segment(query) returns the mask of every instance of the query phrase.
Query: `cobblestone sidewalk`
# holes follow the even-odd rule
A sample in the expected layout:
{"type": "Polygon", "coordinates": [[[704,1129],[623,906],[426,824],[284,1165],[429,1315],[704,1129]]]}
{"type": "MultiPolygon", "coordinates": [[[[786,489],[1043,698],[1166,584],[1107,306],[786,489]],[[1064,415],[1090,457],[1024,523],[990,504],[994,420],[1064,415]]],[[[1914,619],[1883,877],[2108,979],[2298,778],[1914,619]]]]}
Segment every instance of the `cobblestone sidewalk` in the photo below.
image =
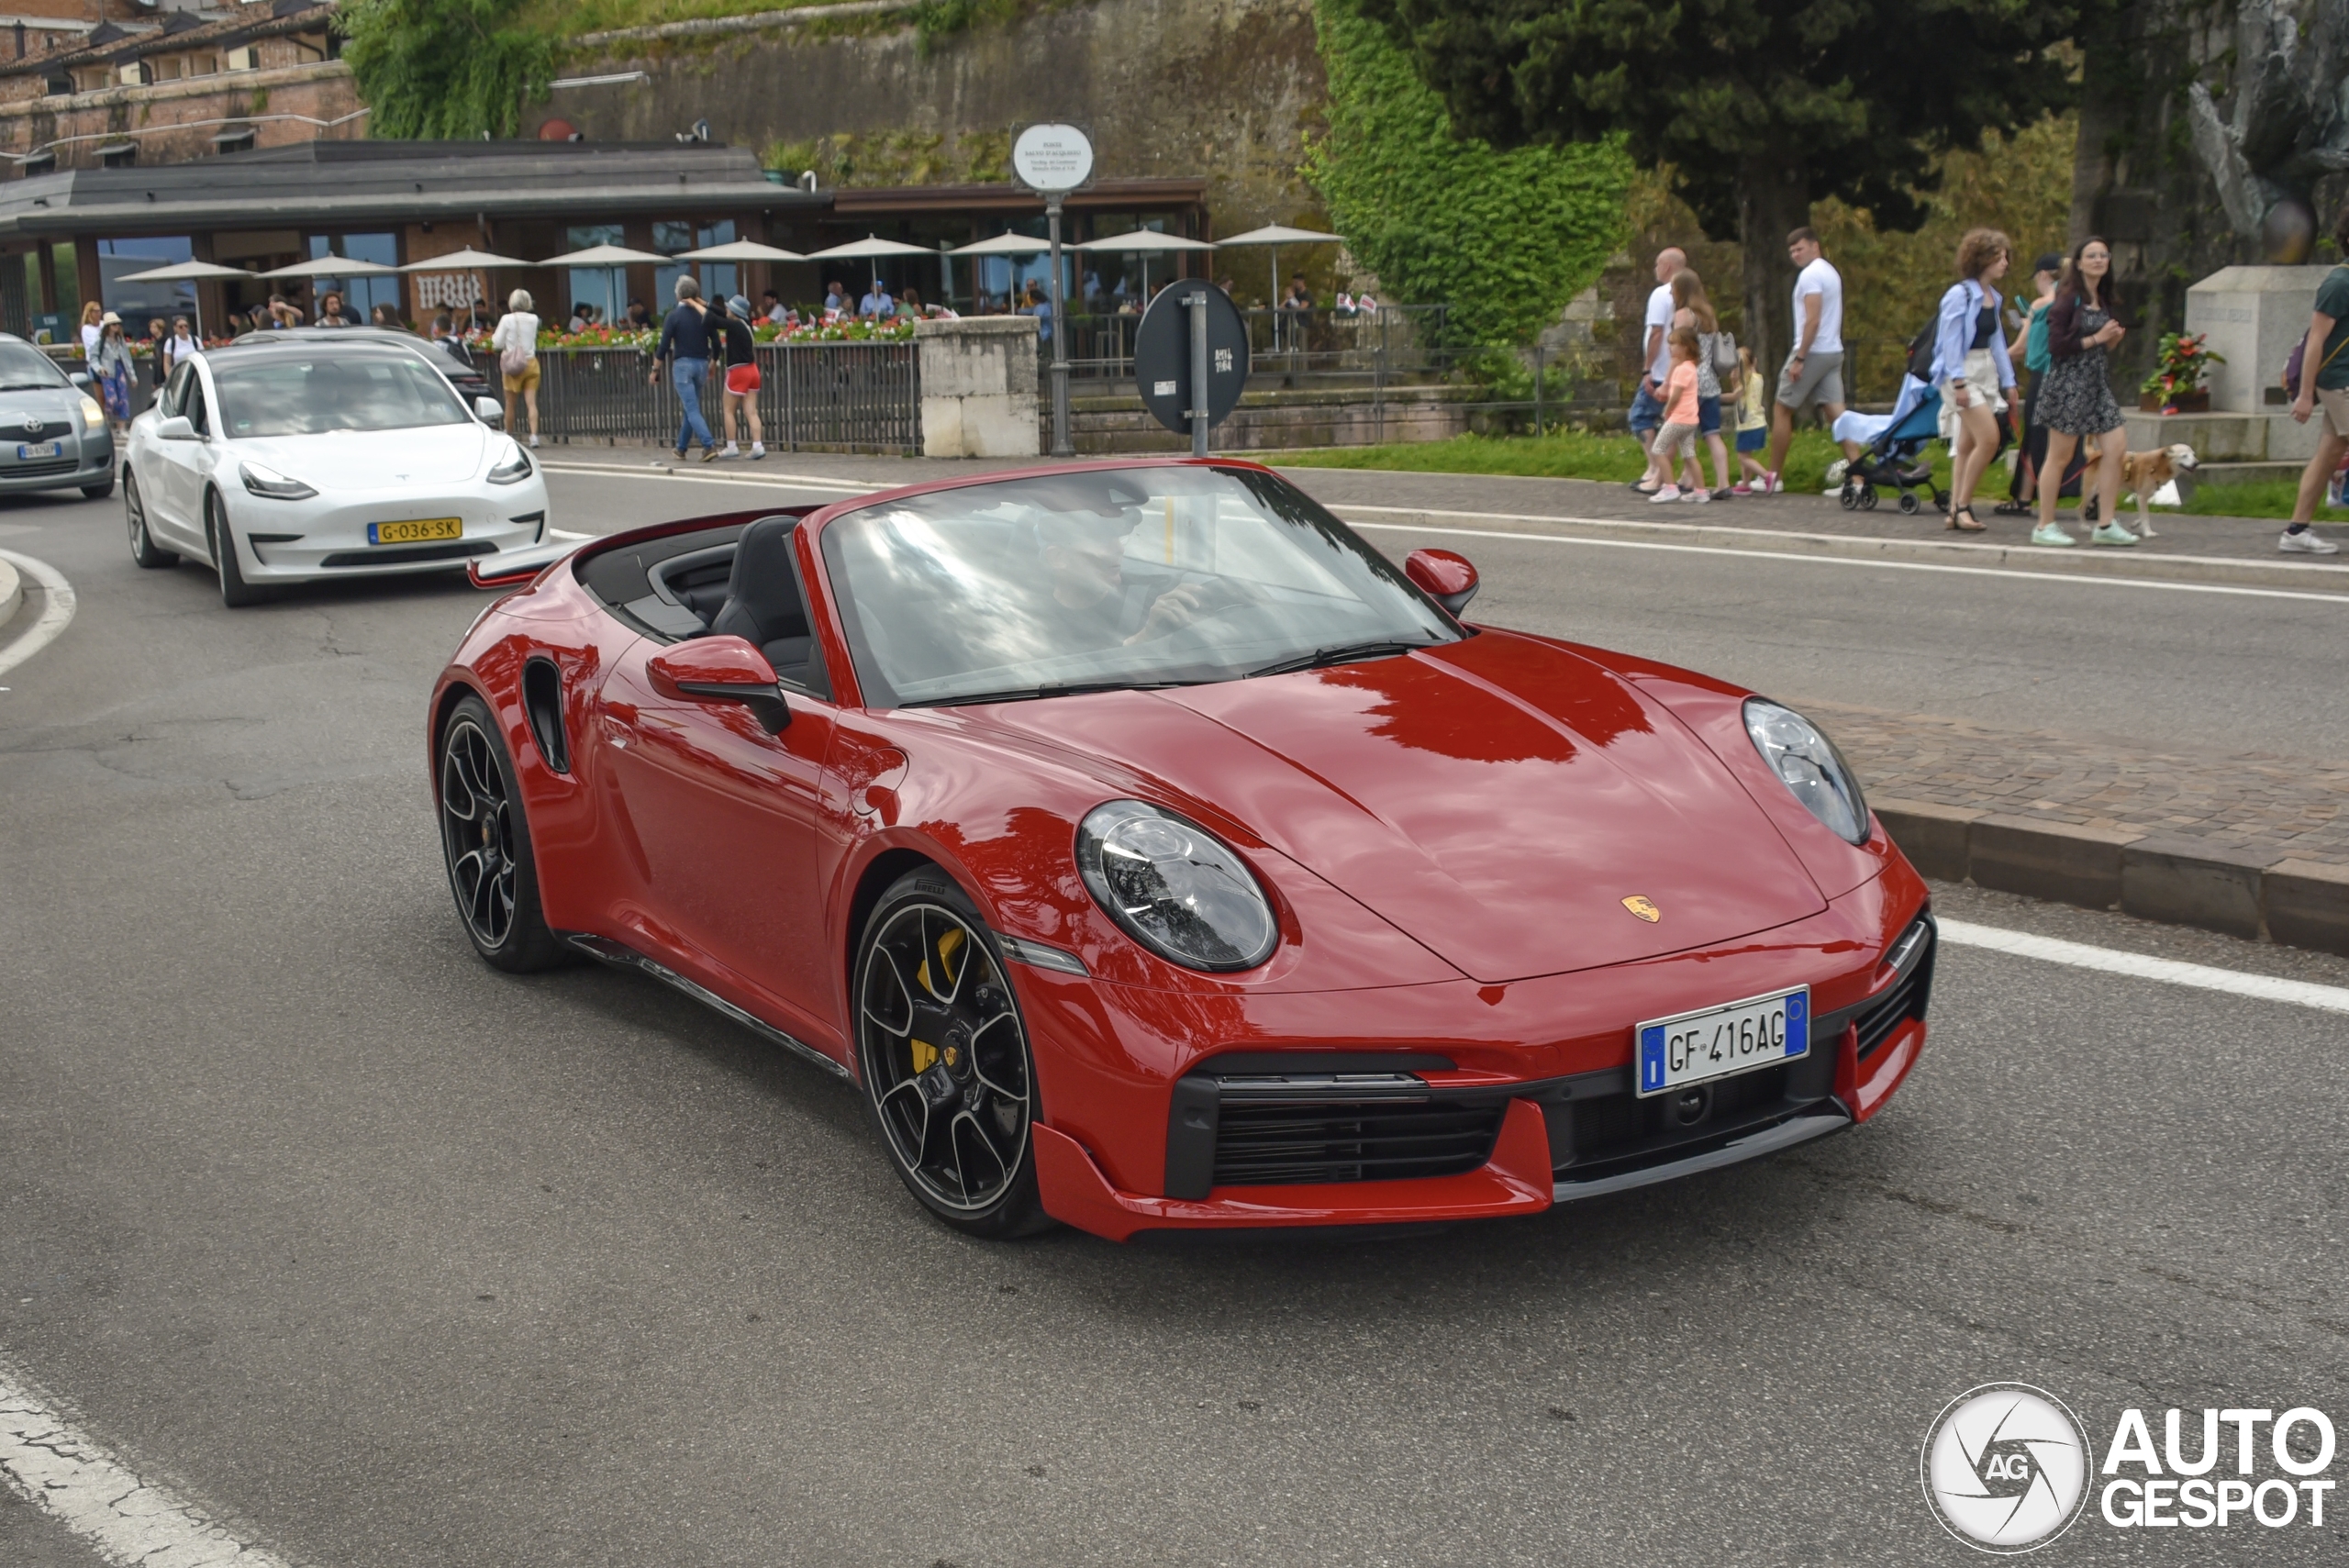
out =
{"type": "Polygon", "coordinates": [[[2305,761],[2256,753],[2229,756],[2142,751],[2033,732],[2002,731],[1959,720],[1906,717],[1857,707],[1806,704],[1856,768],[1868,795],[2106,829],[2200,841],[2212,849],[2349,866],[2349,762],[2305,761]]]}

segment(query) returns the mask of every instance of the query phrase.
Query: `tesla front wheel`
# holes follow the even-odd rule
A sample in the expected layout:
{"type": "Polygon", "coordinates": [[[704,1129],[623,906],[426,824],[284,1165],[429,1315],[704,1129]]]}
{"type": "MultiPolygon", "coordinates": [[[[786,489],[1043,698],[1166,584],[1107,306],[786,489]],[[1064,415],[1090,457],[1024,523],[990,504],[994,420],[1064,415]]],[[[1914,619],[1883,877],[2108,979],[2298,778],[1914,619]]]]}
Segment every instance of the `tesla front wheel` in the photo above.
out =
{"type": "Polygon", "coordinates": [[[211,551],[217,573],[221,598],[227,608],[247,607],[262,602],[262,592],[243,578],[231,530],[217,495],[207,493],[205,501],[207,546],[211,551]]]}
{"type": "Polygon", "coordinates": [[[1048,1226],[1039,1201],[1030,1132],[1037,1107],[1032,1062],[1018,1006],[982,917],[949,877],[926,869],[900,878],[881,899],[860,940],[855,977],[860,1076],[893,1165],[916,1197],[941,1222],[972,1236],[1004,1240],[1048,1226]]]}
{"type": "Polygon", "coordinates": [[[134,562],[142,569],[159,569],[175,565],[179,558],[174,552],[160,549],[154,543],[149,531],[142,498],[134,475],[126,472],[123,481],[129,548],[134,562]]]}
{"type": "Polygon", "coordinates": [[[555,967],[566,962],[568,954],[544,921],[526,815],[507,753],[485,704],[470,695],[457,703],[442,730],[437,754],[440,822],[451,889],[466,932],[480,955],[495,967],[517,973],[555,967]]]}

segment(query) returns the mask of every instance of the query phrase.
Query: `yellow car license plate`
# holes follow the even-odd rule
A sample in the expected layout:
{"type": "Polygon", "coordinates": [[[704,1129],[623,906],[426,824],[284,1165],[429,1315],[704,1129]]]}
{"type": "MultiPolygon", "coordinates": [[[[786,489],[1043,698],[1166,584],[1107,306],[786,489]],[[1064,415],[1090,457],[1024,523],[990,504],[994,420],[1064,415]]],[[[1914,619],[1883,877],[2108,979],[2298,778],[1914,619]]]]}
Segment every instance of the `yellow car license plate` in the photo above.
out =
{"type": "Polygon", "coordinates": [[[462,535],[462,520],[457,517],[407,521],[373,523],[367,527],[370,544],[398,544],[459,539],[462,535]]]}

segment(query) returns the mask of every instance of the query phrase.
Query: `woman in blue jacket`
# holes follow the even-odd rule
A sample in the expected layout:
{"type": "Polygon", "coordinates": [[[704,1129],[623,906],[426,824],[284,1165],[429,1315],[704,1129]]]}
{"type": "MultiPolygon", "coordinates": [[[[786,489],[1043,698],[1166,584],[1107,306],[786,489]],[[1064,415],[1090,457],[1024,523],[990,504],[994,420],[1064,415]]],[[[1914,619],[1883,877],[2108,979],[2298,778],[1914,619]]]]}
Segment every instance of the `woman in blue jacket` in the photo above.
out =
{"type": "Polygon", "coordinates": [[[1982,531],[1971,505],[1976,485],[1999,447],[1998,417],[2008,406],[2006,394],[2015,386],[2013,365],[2004,348],[2000,321],[2001,298],[1993,286],[2009,269],[2012,247],[2004,233],[1979,228],[1964,235],[1956,253],[1957,280],[1945,293],[1941,302],[1932,378],[1942,398],[1942,431],[1951,447],[1953,473],[1949,527],[1963,531],[1982,531]]]}

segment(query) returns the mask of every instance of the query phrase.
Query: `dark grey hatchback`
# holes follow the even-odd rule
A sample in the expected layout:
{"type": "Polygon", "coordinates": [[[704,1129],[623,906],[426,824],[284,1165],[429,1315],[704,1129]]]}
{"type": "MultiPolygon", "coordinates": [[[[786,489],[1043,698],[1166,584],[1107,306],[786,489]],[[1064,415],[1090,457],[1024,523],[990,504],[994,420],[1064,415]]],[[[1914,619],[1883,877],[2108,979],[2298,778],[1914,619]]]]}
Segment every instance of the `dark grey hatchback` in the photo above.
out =
{"type": "Polygon", "coordinates": [[[111,495],[116,484],[116,449],[100,405],[68,377],[47,354],[20,338],[0,333],[0,493],[77,487],[91,500],[111,495]]]}

